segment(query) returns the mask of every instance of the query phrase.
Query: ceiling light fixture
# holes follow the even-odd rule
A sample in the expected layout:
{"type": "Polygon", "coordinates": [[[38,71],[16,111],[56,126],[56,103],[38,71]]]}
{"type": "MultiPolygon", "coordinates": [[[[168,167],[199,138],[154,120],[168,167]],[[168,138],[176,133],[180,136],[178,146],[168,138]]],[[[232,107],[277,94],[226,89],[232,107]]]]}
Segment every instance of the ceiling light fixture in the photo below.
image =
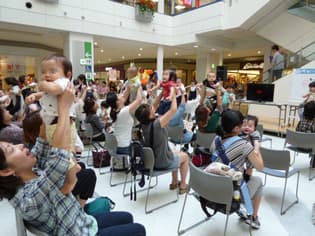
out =
{"type": "Polygon", "coordinates": [[[177,56],[178,54],[178,52],[173,53],[177,56]]]}
{"type": "Polygon", "coordinates": [[[113,59],[109,58],[108,61],[111,61],[113,59]]]}
{"type": "Polygon", "coordinates": [[[259,50],[256,52],[259,54],[261,54],[261,51],[259,50]]]}
{"type": "Polygon", "coordinates": [[[140,57],[141,55],[139,52],[138,56],[140,57]]]}
{"type": "Polygon", "coordinates": [[[231,53],[230,54],[229,52],[228,57],[231,57],[231,53]]]}
{"type": "Polygon", "coordinates": [[[125,59],[125,56],[120,57],[123,59],[125,59]]]}
{"type": "Polygon", "coordinates": [[[97,40],[96,42],[95,40],[94,45],[97,46],[98,44],[97,40]]]}
{"type": "Polygon", "coordinates": [[[211,51],[216,51],[216,48],[211,48],[211,51]]]}
{"type": "Polygon", "coordinates": [[[102,49],[99,51],[102,53],[105,51],[102,49]]]}
{"type": "Polygon", "coordinates": [[[140,51],[144,50],[142,49],[144,48],[139,48],[140,51]]]}
{"type": "Polygon", "coordinates": [[[195,48],[196,48],[200,47],[197,45],[192,46],[195,48]]]}

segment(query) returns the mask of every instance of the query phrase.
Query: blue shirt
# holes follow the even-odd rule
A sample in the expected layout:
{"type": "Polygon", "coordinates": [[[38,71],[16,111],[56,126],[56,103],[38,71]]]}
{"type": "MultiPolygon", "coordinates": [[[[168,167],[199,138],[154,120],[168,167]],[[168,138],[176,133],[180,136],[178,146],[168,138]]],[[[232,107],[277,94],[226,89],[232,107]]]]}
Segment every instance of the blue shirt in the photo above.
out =
{"type": "Polygon", "coordinates": [[[186,109],[186,104],[181,103],[178,107],[177,111],[176,112],[172,118],[169,122],[169,126],[179,126],[184,128],[184,124],[183,119],[184,113],[186,109]]]}

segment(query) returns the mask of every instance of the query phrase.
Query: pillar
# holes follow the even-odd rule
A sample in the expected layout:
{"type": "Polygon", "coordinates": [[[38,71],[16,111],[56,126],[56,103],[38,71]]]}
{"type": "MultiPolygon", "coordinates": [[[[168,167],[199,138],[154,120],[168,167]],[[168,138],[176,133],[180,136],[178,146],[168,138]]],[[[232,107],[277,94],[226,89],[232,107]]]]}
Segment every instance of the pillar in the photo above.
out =
{"type": "Polygon", "coordinates": [[[158,0],[158,7],[157,12],[163,14],[164,14],[164,8],[165,10],[164,4],[164,0],[158,0]]]}
{"type": "MultiPolygon", "coordinates": [[[[207,73],[211,71],[216,72],[216,66],[220,65],[220,54],[212,53],[213,54],[208,54],[198,53],[196,59],[196,79],[198,82],[202,82],[206,77],[207,73]],[[212,68],[212,64],[213,66],[215,68],[212,68]]],[[[223,57],[222,59],[222,63],[223,61],[223,57]]]]}
{"type": "Polygon", "coordinates": [[[164,50],[163,46],[159,45],[157,49],[157,61],[156,65],[158,77],[159,81],[160,80],[162,79],[163,69],[164,52],[164,50]]]}
{"type": "Polygon", "coordinates": [[[93,48],[94,46],[93,41],[93,37],[90,35],[69,32],[66,36],[64,46],[64,55],[69,58],[72,63],[73,71],[73,78],[76,78],[80,74],[85,74],[87,79],[94,79],[94,52],[93,48]]]}

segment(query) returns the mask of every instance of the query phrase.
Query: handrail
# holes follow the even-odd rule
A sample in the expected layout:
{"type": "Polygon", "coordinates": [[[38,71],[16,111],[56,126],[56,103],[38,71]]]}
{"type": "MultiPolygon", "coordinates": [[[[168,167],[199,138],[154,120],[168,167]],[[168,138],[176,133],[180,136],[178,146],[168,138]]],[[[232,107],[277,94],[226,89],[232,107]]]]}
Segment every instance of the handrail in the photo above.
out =
{"type": "Polygon", "coordinates": [[[297,53],[295,54],[299,53],[299,52],[304,50],[309,47],[313,45],[315,45],[315,41],[312,42],[303,47],[294,53],[297,53]]]}

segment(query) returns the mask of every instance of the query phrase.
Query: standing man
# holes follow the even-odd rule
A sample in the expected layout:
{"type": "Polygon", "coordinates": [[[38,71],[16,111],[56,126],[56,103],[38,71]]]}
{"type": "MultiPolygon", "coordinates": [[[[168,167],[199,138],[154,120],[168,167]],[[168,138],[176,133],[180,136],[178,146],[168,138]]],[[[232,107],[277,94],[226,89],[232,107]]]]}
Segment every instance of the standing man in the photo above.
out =
{"type": "Polygon", "coordinates": [[[271,62],[272,70],[272,81],[274,81],[282,77],[282,73],[284,68],[284,57],[279,51],[279,46],[277,45],[273,45],[272,47],[272,51],[273,57],[271,62]]]}

